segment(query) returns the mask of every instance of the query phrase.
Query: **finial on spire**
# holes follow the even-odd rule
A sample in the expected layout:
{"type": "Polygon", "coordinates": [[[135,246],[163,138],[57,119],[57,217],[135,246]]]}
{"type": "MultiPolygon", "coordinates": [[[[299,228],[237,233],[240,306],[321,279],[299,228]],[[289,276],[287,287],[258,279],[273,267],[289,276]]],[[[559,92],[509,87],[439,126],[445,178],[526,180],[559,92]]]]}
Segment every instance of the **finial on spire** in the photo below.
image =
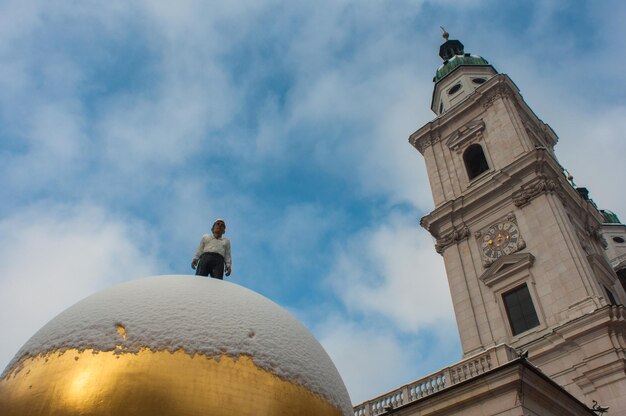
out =
{"type": "Polygon", "coordinates": [[[449,37],[449,33],[447,32],[443,26],[440,26],[441,29],[443,33],[442,34],[443,38],[447,41],[449,37]]]}
{"type": "Polygon", "coordinates": [[[442,35],[445,40],[444,44],[440,48],[439,54],[441,58],[445,61],[452,59],[455,55],[464,55],[464,46],[460,41],[456,40],[449,40],[449,34],[442,25],[440,27],[442,31],[442,35]]]}

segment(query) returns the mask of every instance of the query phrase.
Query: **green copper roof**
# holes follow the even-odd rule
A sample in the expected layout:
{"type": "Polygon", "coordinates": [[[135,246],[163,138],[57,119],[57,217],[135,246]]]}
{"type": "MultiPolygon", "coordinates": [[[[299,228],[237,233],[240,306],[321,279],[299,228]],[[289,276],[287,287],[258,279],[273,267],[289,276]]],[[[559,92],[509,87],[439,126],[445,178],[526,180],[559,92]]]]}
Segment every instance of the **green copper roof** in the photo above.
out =
{"type": "Polygon", "coordinates": [[[483,65],[489,65],[487,60],[477,55],[472,55],[467,54],[463,55],[457,55],[453,57],[447,61],[445,61],[443,65],[438,68],[436,74],[434,78],[434,82],[437,82],[442,79],[448,74],[458,67],[465,65],[472,65],[476,66],[483,65]]]}
{"type": "Polygon", "coordinates": [[[619,219],[616,214],[608,210],[600,210],[600,211],[604,218],[604,223],[617,224],[621,224],[620,220],[619,219]]]}

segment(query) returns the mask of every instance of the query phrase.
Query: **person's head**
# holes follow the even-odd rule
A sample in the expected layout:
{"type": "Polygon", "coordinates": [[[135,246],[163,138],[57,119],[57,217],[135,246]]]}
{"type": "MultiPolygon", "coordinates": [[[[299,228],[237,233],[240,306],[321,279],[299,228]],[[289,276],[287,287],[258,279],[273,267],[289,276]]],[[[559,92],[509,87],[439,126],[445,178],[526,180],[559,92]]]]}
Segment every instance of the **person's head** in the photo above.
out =
{"type": "Polygon", "coordinates": [[[219,238],[220,237],[225,233],[226,227],[225,223],[223,219],[217,219],[214,223],[212,227],[212,232],[214,236],[219,238]]]}

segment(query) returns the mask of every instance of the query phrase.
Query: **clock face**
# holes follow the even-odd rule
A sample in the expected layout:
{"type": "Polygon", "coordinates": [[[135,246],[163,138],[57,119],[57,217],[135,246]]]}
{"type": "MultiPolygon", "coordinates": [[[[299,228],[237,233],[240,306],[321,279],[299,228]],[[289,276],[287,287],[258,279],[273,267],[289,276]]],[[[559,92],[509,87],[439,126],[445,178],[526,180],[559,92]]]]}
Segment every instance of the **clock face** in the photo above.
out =
{"type": "Polygon", "coordinates": [[[485,233],[482,239],[481,245],[484,255],[488,258],[494,260],[517,251],[518,247],[518,241],[520,237],[519,231],[516,225],[511,222],[503,222],[491,226],[485,233]]]}

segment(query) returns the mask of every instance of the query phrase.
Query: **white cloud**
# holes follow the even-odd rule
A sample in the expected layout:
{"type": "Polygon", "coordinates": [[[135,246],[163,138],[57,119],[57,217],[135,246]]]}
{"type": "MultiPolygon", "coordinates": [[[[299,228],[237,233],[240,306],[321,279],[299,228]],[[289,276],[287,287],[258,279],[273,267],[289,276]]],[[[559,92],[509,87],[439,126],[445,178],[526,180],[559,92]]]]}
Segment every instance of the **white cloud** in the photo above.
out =
{"type": "MultiPolygon", "coordinates": [[[[335,213],[359,204],[357,216],[370,215],[368,204],[357,198],[376,196],[372,210],[383,210],[397,202],[408,202],[422,210],[433,205],[421,155],[406,142],[408,134],[433,117],[428,108],[439,43],[438,24],[424,21],[418,0],[394,2],[327,1],[322,3],[165,1],[107,2],[97,8],[68,2],[52,4],[23,0],[0,4],[0,114],[3,145],[0,162],[8,216],[0,224],[0,328],[11,336],[0,340],[0,366],[46,320],[80,298],[120,279],[160,272],[142,229],[93,207],[16,210],[42,193],[67,202],[96,194],[104,206],[121,200],[120,211],[144,209],[142,214],[168,236],[165,263],[188,266],[189,257],[214,215],[226,216],[234,243],[235,269],[245,261],[287,262],[286,273],[265,277],[251,272],[247,282],[286,293],[284,280],[296,287],[299,276],[311,276],[301,260],[324,238],[337,239],[333,225],[344,220],[335,213]],[[304,164],[312,175],[320,174],[320,187],[328,180],[352,184],[342,187],[353,203],[332,208],[304,197],[284,207],[271,198],[278,181],[266,173],[282,163],[304,164]],[[208,166],[192,166],[193,155],[214,153],[228,158],[236,168],[225,174],[208,166]],[[139,69],[123,59],[137,53],[149,79],[133,78],[139,69]],[[314,132],[306,137],[299,135],[305,128],[314,132]]],[[[578,28],[557,22],[565,2],[536,3],[527,29],[520,34],[504,28],[512,19],[491,19],[512,12],[504,6],[467,16],[482,0],[429,2],[428,18],[450,16],[452,36],[465,42],[470,52],[482,54],[516,81],[538,115],[553,126],[562,139],[556,152],[580,185],[588,186],[597,203],[625,217],[626,195],[617,188],[625,147],[626,109],[614,104],[624,80],[622,59],[625,8],[616,1],[592,5],[596,26],[586,40],[602,37],[602,48],[591,50],[581,43],[578,28]],[[557,50],[549,40],[559,39],[557,50]]],[[[395,216],[347,238],[336,250],[330,283],[351,317],[364,318],[368,323],[338,319],[335,327],[329,320],[320,337],[335,359],[356,401],[372,397],[423,374],[410,368],[409,347],[400,336],[418,337],[421,330],[455,326],[443,264],[426,232],[418,227],[416,218],[395,216]]],[[[425,349],[439,352],[446,341],[433,340],[425,349]]],[[[453,329],[446,336],[458,339],[453,329]]]]}
{"type": "Polygon", "coordinates": [[[50,103],[34,107],[26,130],[23,139],[22,144],[27,147],[27,151],[7,160],[4,168],[13,181],[7,186],[14,186],[20,189],[31,189],[52,184],[57,185],[60,178],[72,177],[82,166],[84,162],[80,158],[84,148],[86,138],[82,130],[82,120],[72,108],[72,104],[60,103],[50,103]]]}
{"type": "Polygon", "coordinates": [[[624,160],[626,153],[626,140],[624,140],[624,131],[626,131],[626,107],[615,106],[603,112],[598,112],[578,114],[576,125],[565,126],[558,149],[562,164],[573,174],[576,185],[587,187],[590,191],[590,195],[601,209],[608,209],[617,213],[622,221],[626,220],[626,195],[619,185],[621,181],[625,176],[623,172],[624,160]]]}
{"type": "Polygon", "coordinates": [[[431,241],[426,232],[418,228],[417,220],[396,215],[388,223],[373,227],[357,235],[337,249],[336,262],[327,280],[333,285],[336,294],[350,311],[363,314],[370,317],[385,317],[400,331],[414,331],[453,320],[451,301],[442,259],[435,253],[431,241]]]}
{"type": "Polygon", "coordinates": [[[348,321],[343,317],[331,315],[318,325],[316,332],[319,340],[337,367],[347,387],[354,405],[376,397],[450,365],[457,360],[449,357],[460,354],[455,326],[445,322],[440,322],[435,330],[421,336],[407,339],[389,326],[373,324],[367,320],[362,322],[348,321]]]}
{"type": "Polygon", "coordinates": [[[159,268],[149,236],[141,226],[113,218],[100,208],[87,205],[79,205],[72,208],[64,206],[40,204],[0,221],[0,326],[4,334],[0,343],[0,367],[4,367],[23,344],[41,327],[60,312],[86,296],[114,283],[153,274],[159,268]]]}
{"type": "Polygon", "coordinates": [[[335,321],[320,329],[318,338],[337,367],[348,390],[354,405],[398,387],[416,377],[415,370],[413,363],[416,355],[406,355],[406,349],[397,338],[393,331],[370,328],[361,328],[349,322],[335,321]]]}

